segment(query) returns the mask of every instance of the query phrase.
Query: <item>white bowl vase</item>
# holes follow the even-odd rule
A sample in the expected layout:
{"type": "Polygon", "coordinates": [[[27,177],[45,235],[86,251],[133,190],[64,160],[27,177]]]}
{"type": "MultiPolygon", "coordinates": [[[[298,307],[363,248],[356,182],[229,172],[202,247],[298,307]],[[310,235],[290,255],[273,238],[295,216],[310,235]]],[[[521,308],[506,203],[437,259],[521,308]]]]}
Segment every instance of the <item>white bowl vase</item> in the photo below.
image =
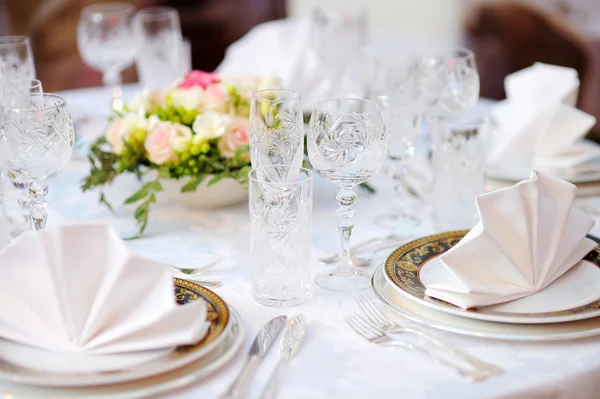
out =
{"type": "Polygon", "coordinates": [[[169,201],[193,208],[213,209],[230,206],[246,201],[248,197],[247,191],[235,180],[231,178],[226,178],[208,187],[208,183],[213,176],[208,176],[197,188],[194,192],[181,193],[181,189],[188,179],[174,180],[160,180],[164,190],[164,197],[169,201]]]}

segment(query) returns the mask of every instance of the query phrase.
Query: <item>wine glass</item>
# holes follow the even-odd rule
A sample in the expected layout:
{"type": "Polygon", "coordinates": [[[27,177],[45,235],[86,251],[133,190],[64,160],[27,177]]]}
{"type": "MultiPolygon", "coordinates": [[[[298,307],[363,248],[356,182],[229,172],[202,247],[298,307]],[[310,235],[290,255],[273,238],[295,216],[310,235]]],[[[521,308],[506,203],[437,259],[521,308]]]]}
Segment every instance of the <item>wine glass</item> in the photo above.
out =
{"type": "Polygon", "coordinates": [[[180,19],[177,10],[171,7],[150,7],[137,12],[134,19],[135,32],[140,46],[136,63],[139,77],[143,87],[148,89],[165,88],[171,86],[176,78],[181,75],[183,59],[182,54],[183,41],[180,24],[180,19]]]}
{"type": "MultiPolygon", "coordinates": [[[[1,117],[4,115],[2,111],[7,108],[28,108],[41,105],[43,100],[43,91],[41,82],[36,79],[27,80],[13,81],[11,87],[0,87],[0,137],[3,135],[5,118],[1,117]]],[[[14,219],[11,221],[13,230],[12,235],[17,235],[25,230],[29,230],[32,227],[30,221],[30,202],[27,193],[31,181],[22,176],[16,175],[14,173],[8,173],[8,177],[16,188],[20,189],[21,195],[18,202],[23,220],[23,226],[14,226],[14,219]]],[[[0,189],[3,182],[3,178],[0,182],[0,189]]],[[[0,169],[4,168],[0,162],[0,169]]],[[[4,143],[0,140],[0,145],[4,143]]]]}
{"type": "Polygon", "coordinates": [[[88,65],[102,73],[104,85],[111,91],[111,109],[122,110],[123,104],[120,98],[122,91],[120,87],[121,83],[121,72],[133,64],[137,53],[137,45],[133,27],[133,21],[135,10],[134,5],[127,3],[100,3],[85,7],[81,13],[77,30],[77,45],[82,58],[88,65]]]}
{"type": "Polygon", "coordinates": [[[15,84],[24,80],[35,78],[35,73],[34,62],[29,39],[25,36],[0,36],[0,87],[14,87],[15,84]]]}
{"type": "Polygon", "coordinates": [[[3,137],[5,148],[5,154],[4,165],[9,174],[19,176],[31,182],[29,189],[31,208],[31,220],[36,230],[43,230],[46,225],[47,215],[45,197],[49,189],[43,183],[46,178],[64,167],[72,155],[74,143],[74,133],[73,124],[64,98],[54,94],[42,94],[40,103],[32,103],[29,107],[3,108],[2,112],[4,121],[3,137]]]}
{"type": "Polygon", "coordinates": [[[463,114],[474,106],[479,97],[480,83],[474,53],[469,49],[458,48],[445,54],[423,59],[421,65],[421,74],[420,79],[422,87],[422,97],[424,105],[430,114],[435,117],[447,118],[463,114]]]}
{"type": "Polygon", "coordinates": [[[355,211],[351,208],[357,197],[352,190],[355,185],[366,182],[377,173],[386,158],[387,136],[383,115],[377,103],[370,100],[343,98],[322,101],[316,104],[311,116],[307,140],[308,154],[314,170],[325,179],[338,185],[339,189],[336,199],[339,205],[337,212],[339,219],[338,228],[341,240],[341,252],[336,270],[319,274],[315,279],[315,283],[321,287],[330,290],[348,292],[360,291],[369,288],[370,276],[354,267],[350,251],[350,242],[353,225],[352,221],[355,211]]]}
{"type": "Polygon", "coordinates": [[[404,235],[413,231],[422,222],[415,215],[400,207],[410,205],[409,189],[406,181],[408,173],[408,162],[413,158],[421,129],[421,112],[415,101],[407,98],[403,98],[399,95],[390,94],[378,96],[377,101],[382,110],[388,133],[388,154],[389,175],[396,184],[395,190],[397,197],[394,204],[394,209],[390,212],[375,217],[375,224],[390,230],[395,231],[397,235],[404,235]]]}

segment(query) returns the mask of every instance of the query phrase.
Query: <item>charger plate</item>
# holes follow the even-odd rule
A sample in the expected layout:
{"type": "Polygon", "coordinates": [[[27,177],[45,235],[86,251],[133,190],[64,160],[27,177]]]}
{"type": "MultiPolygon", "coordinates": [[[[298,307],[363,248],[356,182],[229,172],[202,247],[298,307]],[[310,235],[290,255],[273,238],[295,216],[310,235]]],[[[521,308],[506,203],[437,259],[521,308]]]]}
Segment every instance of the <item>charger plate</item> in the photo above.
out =
{"type": "Polygon", "coordinates": [[[377,269],[372,278],[372,287],[376,296],[395,312],[388,312],[388,316],[398,319],[399,325],[403,320],[399,316],[430,327],[467,336],[493,339],[519,341],[552,341],[577,339],[600,335],[600,317],[572,322],[547,324],[519,324],[501,323],[471,319],[462,317],[439,311],[423,305],[416,301],[411,300],[405,295],[400,294],[396,288],[391,286],[385,277],[383,264],[377,269]]]}
{"type": "MultiPolygon", "coordinates": [[[[134,365],[127,365],[122,368],[103,372],[85,373],[70,373],[44,372],[25,367],[17,358],[13,360],[7,356],[9,352],[16,355],[20,353],[33,359],[37,356],[47,357],[49,362],[54,355],[59,362],[63,355],[0,339],[0,379],[23,384],[70,387],[115,384],[142,379],[174,370],[199,360],[216,348],[226,339],[226,333],[231,327],[231,316],[228,306],[219,296],[210,290],[193,282],[175,278],[174,282],[175,288],[174,292],[177,303],[183,305],[191,301],[202,300],[207,304],[208,310],[207,318],[211,325],[206,335],[198,344],[191,346],[183,346],[168,350],[155,351],[159,356],[150,356],[148,361],[134,365]],[[8,350],[4,355],[1,350],[8,350]]],[[[120,354],[107,356],[113,356],[112,362],[119,358],[120,354]]]]}
{"type": "Polygon", "coordinates": [[[426,267],[442,267],[437,257],[458,243],[468,231],[462,230],[428,236],[410,242],[395,250],[386,260],[384,266],[384,275],[389,284],[401,295],[426,307],[442,312],[466,318],[506,323],[535,324],[560,323],[600,317],[600,302],[597,298],[598,287],[594,284],[600,280],[600,253],[597,248],[588,254],[584,260],[586,264],[574,267],[572,271],[566,272],[575,275],[575,279],[564,280],[558,279],[544,290],[533,295],[549,297],[545,299],[548,307],[562,305],[561,310],[533,313],[517,313],[510,310],[510,303],[465,310],[447,302],[426,296],[420,273],[426,267]],[[575,286],[565,288],[563,282],[576,282],[575,286]],[[569,309],[569,303],[581,304],[569,309]],[[562,299],[558,293],[564,294],[562,299]]]}

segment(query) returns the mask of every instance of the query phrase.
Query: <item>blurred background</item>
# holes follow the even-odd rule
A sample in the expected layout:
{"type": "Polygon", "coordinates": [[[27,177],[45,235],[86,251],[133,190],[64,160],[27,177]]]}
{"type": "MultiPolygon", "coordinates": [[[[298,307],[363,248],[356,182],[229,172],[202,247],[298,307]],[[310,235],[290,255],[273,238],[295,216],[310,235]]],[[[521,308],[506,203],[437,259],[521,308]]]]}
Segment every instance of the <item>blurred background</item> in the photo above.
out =
{"type": "MultiPolygon", "coordinates": [[[[457,0],[226,0],[129,0],[139,8],[158,5],[172,6],[179,11],[183,35],[191,41],[193,68],[210,71],[214,70],[224,58],[228,46],[241,38],[255,26],[264,22],[286,18],[309,18],[315,7],[353,13],[364,11],[368,17],[372,36],[384,37],[390,51],[407,52],[439,49],[463,45],[475,51],[481,82],[481,96],[496,99],[504,98],[503,80],[506,75],[528,66],[537,61],[573,67],[578,71],[581,82],[578,106],[599,118],[600,111],[600,0],[531,0],[509,1],[457,0]]],[[[100,1],[92,0],[0,0],[0,35],[19,34],[31,36],[37,74],[49,91],[53,91],[101,85],[101,76],[82,61],[78,53],[76,33],[81,8],[100,1]]],[[[130,68],[122,74],[125,82],[137,81],[135,68],[130,68]]]]}

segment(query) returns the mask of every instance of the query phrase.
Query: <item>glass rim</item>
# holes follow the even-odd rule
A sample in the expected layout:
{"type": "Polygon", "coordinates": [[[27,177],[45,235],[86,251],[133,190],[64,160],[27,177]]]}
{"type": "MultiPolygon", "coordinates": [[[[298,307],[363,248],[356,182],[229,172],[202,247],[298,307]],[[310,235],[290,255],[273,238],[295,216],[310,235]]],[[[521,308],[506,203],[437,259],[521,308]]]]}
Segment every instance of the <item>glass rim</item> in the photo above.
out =
{"type": "MultiPolygon", "coordinates": [[[[0,86],[0,91],[2,92],[19,91],[23,91],[30,90],[34,88],[38,87],[42,90],[42,82],[38,79],[21,79],[17,82],[29,82],[29,86],[8,87],[4,87],[0,86]]],[[[42,94],[44,93],[40,93],[38,94],[42,94]]]]}
{"type": "MultiPolygon", "coordinates": [[[[43,100],[43,110],[45,111],[51,109],[55,109],[66,105],[66,99],[58,94],[50,93],[39,93],[43,100]],[[50,105],[46,105],[46,98],[54,98],[58,100],[56,104],[50,105]]],[[[26,111],[36,111],[36,112],[40,110],[40,108],[32,107],[27,108],[15,107],[8,107],[5,109],[28,112],[26,111]]]]}
{"type": "Polygon", "coordinates": [[[88,13],[99,12],[111,14],[117,13],[130,12],[134,12],[136,9],[135,5],[125,2],[106,2],[104,3],[98,3],[89,5],[83,8],[81,12],[82,15],[88,13]]]}
{"type": "Polygon", "coordinates": [[[300,94],[294,91],[285,89],[262,89],[252,93],[251,99],[259,102],[268,103],[274,103],[278,102],[287,101],[300,100],[300,94]],[[267,98],[262,96],[268,93],[283,94],[290,95],[287,97],[282,97],[276,96],[276,98],[267,98]]]}
{"type": "Polygon", "coordinates": [[[177,10],[173,7],[167,6],[153,6],[141,9],[136,12],[136,18],[146,21],[149,20],[167,20],[173,18],[174,15],[179,20],[179,14],[177,10]]]}
{"type": "Polygon", "coordinates": [[[363,115],[377,113],[382,113],[381,108],[377,102],[369,99],[358,98],[344,97],[339,98],[334,98],[330,99],[322,100],[314,104],[314,111],[326,114],[349,115],[363,115]],[[372,109],[359,112],[336,112],[324,110],[323,107],[329,104],[337,103],[335,102],[353,102],[360,103],[369,104],[369,107],[375,107],[372,109]]]}
{"type": "Polygon", "coordinates": [[[6,47],[17,44],[24,44],[22,43],[28,44],[30,40],[28,36],[22,35],[10,35],[6,36],[0,36],[0,48],[5,47],[6,47]]]}
{"type": "Polygon", "coordinates": [[[277,185],[286,186],[294,186],[302,183],[309,182],[313,180],[314,175],[313,171],[308,168],[288,165],[279,165],[277,166],[269,166],[265,167],[253,168],[251,170],[248,174],[249,181],[256,183],[263,184],[277,185]],[[258,177],[257,173],[259,170],[276,169],[278,168],[296,168],[301,172],[300,175],[305,177],[292,182],[280,182],[268,181],[258,177]]]}

